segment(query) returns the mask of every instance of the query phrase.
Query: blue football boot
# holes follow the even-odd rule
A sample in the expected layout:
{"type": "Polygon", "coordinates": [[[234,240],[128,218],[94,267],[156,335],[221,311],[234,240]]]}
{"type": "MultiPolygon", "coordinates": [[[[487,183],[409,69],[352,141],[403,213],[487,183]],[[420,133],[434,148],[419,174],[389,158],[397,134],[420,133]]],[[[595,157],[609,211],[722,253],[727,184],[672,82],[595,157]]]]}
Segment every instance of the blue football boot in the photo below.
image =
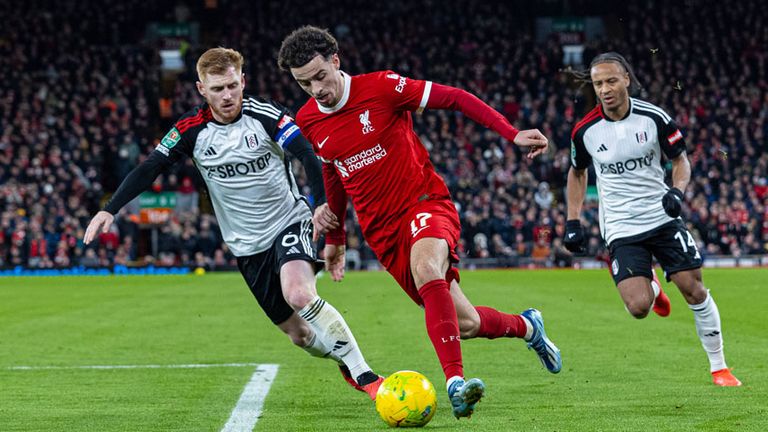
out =
{"type": "Polygon", "coordinates": [[[453,381],[448,389],[448,393],[451,403],[454,415],[457,419],[463,417],[470,417],[474,410],[475,404],[484,396],[485,386],[483,381],[477,378],[473,378],[467,381],[460,379],[453,381]]]}
{"type": "Polygon", "coordinates": [[[562,361],[560,351],[547,336],[545,331],[541,312],[532,308],[521,313],[521,315],[529,321],[534,329],[531,338],[527,344],[528,348],[535,350],[541,362],[550,373],[558,373],[562,367],[562,361]]]}

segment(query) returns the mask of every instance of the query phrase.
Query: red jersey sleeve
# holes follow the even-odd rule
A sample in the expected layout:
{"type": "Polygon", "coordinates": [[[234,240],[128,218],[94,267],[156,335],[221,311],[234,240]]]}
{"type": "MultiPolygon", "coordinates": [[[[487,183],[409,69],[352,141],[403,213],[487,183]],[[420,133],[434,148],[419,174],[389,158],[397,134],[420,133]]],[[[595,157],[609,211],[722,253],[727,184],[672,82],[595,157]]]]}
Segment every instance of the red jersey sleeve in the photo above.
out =
{"type": "Polygon", "coordinates": [[[412,111],[420,113],[426,108],[443,109],[449,109],[462,112],[473,120],[495,131],[509,141],[514,141],[518,131],[502,115],[473,95],[463,90],[426,81],[413,79],[402,76],[392,71],[385,71],[376,73],[376,81],[379,94],[384,95],[394,109],[412,111]]]}
{"type": "Polygon", "coordinates": [[[397,110],[421,112],[426,106],[429,96],[432,83],[428,81],[419,80],[408,78],[392,71],[385,71],[375,73],[376,83],[378,90],[378,94],[383,95],[393,108],[397,110]]]}
{"type": "Polygon", "coordinates": [[[339,221],[339,228],[328,232],[326,236],[326,243],[334,245],[346,245],[346,240],[345,221],[347,201],[347,195],[337,172],[332,163],[324,162],[322,167],[323,175],[323,180],[328,204],[330,209],[337,217],[339,221]]]}
{"type": "Polygon", "coordinates": [[[463,90],[448,86],[437,84],[433,84],[428,99],[425,103],[427,108],[434,109],[449,109],[461,112],[471,119],[480,124],[495,131],[510,142],[513,142],[519,131],[511,125],[507,119],[488,105],[475,96],[463,90]]]}

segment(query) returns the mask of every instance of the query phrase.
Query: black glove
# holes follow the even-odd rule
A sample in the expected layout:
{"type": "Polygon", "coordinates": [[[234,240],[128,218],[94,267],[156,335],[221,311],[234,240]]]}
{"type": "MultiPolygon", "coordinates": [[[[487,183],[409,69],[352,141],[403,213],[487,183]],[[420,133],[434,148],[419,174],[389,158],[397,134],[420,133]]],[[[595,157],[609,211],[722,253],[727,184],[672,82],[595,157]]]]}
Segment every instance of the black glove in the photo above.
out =
{"type": "Polygon", "coordinates": [[[574,220],[568,220],[566,223],[566,228],[563,243],[568,250],[574,253],[582,253],[586,251],[584,230],[578,219],[574,220]]]}
{"type": "Polygon", "coordinates": [[[677,218],[680,214],[682,209],[682,203],[684,199],[684,194],[678,189],[672,186],[662,198],[662,204],[665,211],[669,216],[673,218],[677,218]]]}

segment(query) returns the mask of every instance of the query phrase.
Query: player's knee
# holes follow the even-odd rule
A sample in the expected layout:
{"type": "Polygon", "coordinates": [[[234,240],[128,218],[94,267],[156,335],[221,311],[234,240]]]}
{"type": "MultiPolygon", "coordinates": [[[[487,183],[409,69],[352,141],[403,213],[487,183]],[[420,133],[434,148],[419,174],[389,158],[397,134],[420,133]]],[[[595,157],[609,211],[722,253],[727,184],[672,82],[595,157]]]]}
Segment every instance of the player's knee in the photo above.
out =
{"type": "Polygon", "coordinates": [[[650,310],[650,305],[644,302],[636,301],[625,302],[626,309],[634,318],[639,319],[645,318],[648,314],[650,310]]]}
{"type": "Polygon", "coordinates": [[[413,265],[412,269],[414,280],[417,286],[421,286],[433,280],[443,279],[446,276],[440,274],[440,270],[438,266],[431,262],[423,261],[413,265]]]}
{"type": "Polygon", "coordinates": [[[459,317],[458,322],[460,331],[460,335],[462,339],[470,339],[476,337],[480,327],[480,319],[479,315],[474,317],[459,317]]]}
{"type": "Polygon", "coordinates": [[[297,346],[301,348],[302,348],[306,347],[309,343],[310,342],[309,338],[300,336],[298,335],[289,335],[289,337],[292,343],[297,346]]]}
{"type": "Polygon", "coordinates": [[[284,297],[289,306],[296,311],[300,310],[312,301],[315,295],[311,290],[307,289],[306,285],[301,283],[296,283],[284,287],[284,297]]]}
{"type": "Polygon", "coordinates": [[[693,281],[690,286],[680,290],[684,297],[687,303],[693,305],[702,303],[706,300],[708,293],[706,289],[703,284],[699,281],[693,281]]]}

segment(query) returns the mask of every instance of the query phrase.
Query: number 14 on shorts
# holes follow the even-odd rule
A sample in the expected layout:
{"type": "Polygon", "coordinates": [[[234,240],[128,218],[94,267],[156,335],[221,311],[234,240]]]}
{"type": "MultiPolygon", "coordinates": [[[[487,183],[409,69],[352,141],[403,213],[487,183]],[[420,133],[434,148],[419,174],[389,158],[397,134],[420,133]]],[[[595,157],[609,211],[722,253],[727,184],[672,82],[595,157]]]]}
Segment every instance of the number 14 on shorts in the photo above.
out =
{"type": "Polygon", "coordinates": [[[674,234],[676,235],[673,237],[679,241],[685,253],[688,253],[690,247],[695,253],[695,258],[700,259],[701,257],[697,247],[695,241],[689,231],[681,232],[679,231],[674,234]],[[687,241],[682,237],[687,236],[687,241]]]}

